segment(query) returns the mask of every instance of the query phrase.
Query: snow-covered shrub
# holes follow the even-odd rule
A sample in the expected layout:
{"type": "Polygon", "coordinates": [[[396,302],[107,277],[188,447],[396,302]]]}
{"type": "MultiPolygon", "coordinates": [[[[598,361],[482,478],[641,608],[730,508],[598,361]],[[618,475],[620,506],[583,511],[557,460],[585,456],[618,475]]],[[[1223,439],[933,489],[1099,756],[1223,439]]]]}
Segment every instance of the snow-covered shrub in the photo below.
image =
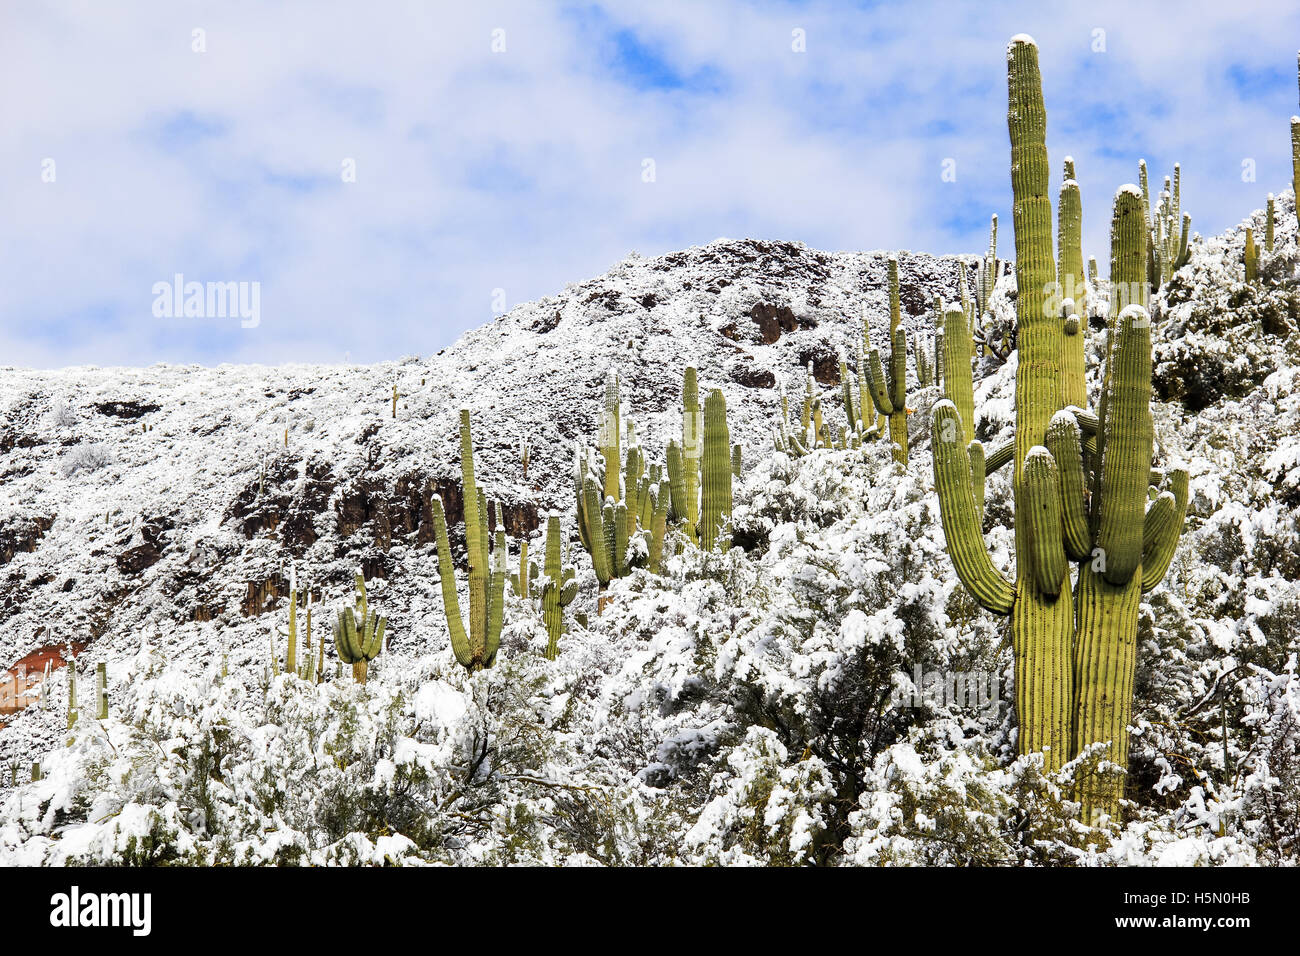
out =
{"type": "Polygon", "coordinates": [[[112,464],[114,460],[112,453],[104,446],[100,444],[91,444],[87,445],[79,445],[64,455],[60,467],[62,474],[66,477],[73,477],[82,473],[93,473],[112,464]]]}

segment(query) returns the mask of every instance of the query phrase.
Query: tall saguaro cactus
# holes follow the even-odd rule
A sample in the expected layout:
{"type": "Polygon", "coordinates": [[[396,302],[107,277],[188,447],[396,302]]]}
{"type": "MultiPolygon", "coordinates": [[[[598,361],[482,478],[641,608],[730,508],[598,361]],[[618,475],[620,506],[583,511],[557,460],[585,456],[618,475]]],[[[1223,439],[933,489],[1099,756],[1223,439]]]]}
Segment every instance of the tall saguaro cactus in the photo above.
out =
{"type": "MultiPolygon", "coordinates": [[[[994,613],[1010,615],[1020,752],[1045,752],[1046,767],[1057,770],[1068,759],[1071,743],[1073,609],[1069,577],[1062,550],[1059,503],[1053,494],[1058,470],[1042,445],[1055,412],[1062,407],[1063,323],[1047,303],[1057,276],[1052,248],[1052,220],[1045,132],[1046,124],[1036,44],[1024,35],[1013,38],[1007,50],[1010,140],[1016,263],[1019,360],[1016,375],[1014,473],[1016,580],[1008,583],[992,564],[981,536],[967,435],[956,405],[945,399],[933,409],[934,467],[945,536],[958,576],[980,604],[994,613]]],[[[945,375],[955,378],[945,362],[945,375]]],[[[945,328],[945,353],[950,334],[945,328]]]]}
{"type": "Polygon", "coordinates": [[[867,315],[863,314],[863,333],[864,349],[869,350],[866,371],[868,390],[877,412],[888,417],[889,434],[895,460],[905,464],[908,459],[908,447],[906,393],[906,359],[907,345],[906,332],[901,323],[898,263],[897,257],[890,255],[888,262],[888,280],[890,319],[890,354],[887,374],[882,366],[879,350],[870,345],[867,315]]]}
{"type": "Polygon", "coordinates": [[[434,495],[431,508],[438,553],[440,582],[452,650],[458,662],[473,673],[493,665],[499,644],[503,615],[505,582],[508,576],[506,561],[507,546],[502,521],[497,521],[494,562],[489,549],[488,511],[485,497],[477,485],[474,472],[470,412],[462,408],[460,422],[462,485],[463,491],[466,546],[469,569],[469,624],[467,629],[460,612],[454,567],[441,497],[434,495]]]}
{"type": "MultiPolygon", "coordinates": [[[[977,500],[981,448],[966,445],[958,406],[947,398],[934,409],[934,466],[945,534],[957,574],[977,601],[992,612],[1010,614],[1016,673],[1016,704],[1022,753],[1046,749],[1045,765],[1052,770],[1092,744],[1105,744],[1112,764],[1126,767],[1140,595],[1158,584],[1170,566],[1186,512],[1188,480],[1185,470],[1172,471],[1167,491],[1149,487],[1153,447],[1150,323],[1146,307],[1150,235],[1140,189],[1130,185],[1117,192],[1112,223],[1110,336],[1098,414],[1062,406],[1065,373],[1060,345],[1061,326],[1038,292],[1050,287],[1050,253],[1044,253],[1047,216],[1036,215],[1036,151],[1023,152],[1041,141],[1041,94],[1037,94],[1036,54],[1028,38],[1016,38],[1009,52],[1021,352],[1016,383],[1015,497],[1017,578],[1014,586],[999,575],[981,541],[977,500]],[[1070,564],[1078,565],[1078,589],[1071,593],[1070,564]],[[1096,448],[1084,462],[1085,431],[1096,448]]],[[[1080,776],[1077,793],[1086,823],[1117,811],[1122,790],[1119,774],[1089,771],[1080,776]]],[[[948,358],[944,364],[949,396],[963,371],[948,358]]],[[[945,328],[945,354],[956,329],[945,328]]],[[[988,471],[994,470],[1000,451],[989,456],[988,471]]]]}

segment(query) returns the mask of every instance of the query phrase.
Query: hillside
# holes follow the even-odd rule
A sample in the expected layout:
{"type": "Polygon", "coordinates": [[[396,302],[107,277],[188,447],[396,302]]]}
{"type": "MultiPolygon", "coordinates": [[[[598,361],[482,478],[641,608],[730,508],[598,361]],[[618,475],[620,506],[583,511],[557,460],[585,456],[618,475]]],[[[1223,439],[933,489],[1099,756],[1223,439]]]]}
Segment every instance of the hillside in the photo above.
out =
{"type": "MultiPolygon", "coordinates": [[[[99,661],[108,663],[110,718],[82,722],[65,747],[66,668],[50,682],[49,704],[18,709],[0,732],[2,774],[0,862],[903,863],[1261,863],[1296,861],[1300,561],[1300,317],[1294,201],[1279,197],[1277,245],[1254,285],[1240,277],[1243,229],[1200,242],[1154,306],[1157,463],[1185,462],[1192,479],[1188,523],[1167,580],[1143,600],[1128,819],[1096,831],[1074,822],[1063,801],[1068,783],[1015,756],[1009,657],[998,620],[980,611],[960,586],[945,553],[928,448],[928,413],[938,391],[910,380],[912,459],[903,470],[882,444],[791,459],[770,447],[780,384],[796,395],[811,362],[832,420],[841,421],[836,354],[856,335],[864,302],[880,345],[888,325],[884,253],[822,253],[795,243],[724,241],[652,259],[631,256],[602,276],[511,311],[435,356],[370,366],[0,370],[0,654],[6,666],[52,645],[74,644],[83,694],[99,661]],[[733,523],[745,547],[710,556],[686,547],[661,577],[639,571],[611,586],[611,606],[595,614],[595,577],[573,527],[573,441],[591,441],[607,369],[620,371],[624,404],[654,462],[680,426],[680,380],[685,365],[726,393],[731,436],[746,449],[733,523]],[[461,519],[456,417],[461,406],[473,413],[477,472],[490,500],[501,500],[513,558],[549,509],[561,511],[581,585],[558,661],[548,663],[536,602],[509,599],[499,665],[469,677],[450,654],[429,515],[430,494],[441,494],[453,527],[461,519]],[[352,570],[361,566],[390,636],[365,688],[344,677],[317,686],[268,671],[291,563],[327,619],[350,597],[352,570]],[[887,707],[918,692],[914,676],[942,670],[990,677],[998,691],[987,706],[942,700],[887,707]],[[527,479],[518,460],[521,435],[531,447],[527,479]]],[[[957,298],[957,270],[977,260],[899,254],[904,323],[928,344],[935,297],[957,298]]],[[[1010,429],[1016,353],[1005,364],[986,358],[977,367],[978,436],[994,443],[1010,429]]],[[[985,536],[1004,569],[1013,563],[1006,474],[990,478],[985,536]]],[[[1004,276],[991,304],[998,325],[1014,322],[1014,279],[1004,276]]],[[[1105,334],[1089,332],[1090,394],[1105,334]]]]}

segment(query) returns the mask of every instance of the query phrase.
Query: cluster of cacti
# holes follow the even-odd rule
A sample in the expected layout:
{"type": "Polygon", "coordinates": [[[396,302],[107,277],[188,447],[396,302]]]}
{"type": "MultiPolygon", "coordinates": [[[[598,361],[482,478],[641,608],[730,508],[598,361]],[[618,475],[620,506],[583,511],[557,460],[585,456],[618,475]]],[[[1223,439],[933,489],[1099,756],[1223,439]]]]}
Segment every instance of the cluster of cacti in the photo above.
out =
{"type": "Polygon", "coordinates": [[[452,649],[458,662],[472,673],[492,666],[499,646],[505,597],[507,543],[499,507],[497,513],[495,546],[491,551],[487,499],[477,484],[474,472],[470,412],[462,408],[460,417],[461,465],[470,608],[468,630],[460,612],[454,567],[441,496],[432,496],[431,507],[438,555],[441,590],[452,649]]]}
{"type": "Polygon", "coordinates": [[[977,317],[982,318],[989,308],[989,302],[1001,271],[1001,265],[997,258],[997,239],[998,217],[995,213],[991,217],[990,238],[987,253],[980,265],[976,304],[977,317]]]}
{"type": "MultiPolygon", "coordinates": [[[[1047,304],[1056,281],[1043,104],[1036,45],[1020,35],[1008,47],[1009,129],[1012,149],[1019,361],[1016,376],[1014,472],[1016,579],[1008,582],[993,565],[982,539],[977,500],[983,492],[976,470],[960,386],[946,379],[945,388],[958,399],[938,403],[933,412],[934,473],[949,554],[966,589],[988,610],[1010,617],[1020,752],[1044,752],[1046,768],[1054,770],[1091,743],[1108,744],[1110,760],[1123,767],[1127,759],[1127,723],[1132,700],[1138,602],[1142,592],[1155,586],[1169,567],[1183,522],[1187,495],[1186,472],[1174,472],[1169,485],[1147,508],[1153,446],[1150,327],[1145,304],[1112,298],[1108,352],[1097,415],[1067,406],[1067,365],[1080,359],[1064,347],[1065,323],[1047,304]],[[1071,563],[1078,565],[1077,618],[1070,572],[1071,563]],[[1083,440],[1082,431],[1094,433],[1096,452],[1083,440]]],[[[1111,288],[1143,289],[1147,275],[1148,231],[1140,192],[1127,186],[1116,195],[1112,231],[1111,288]]],[[[1099,811],[1115,812],[1121,791],[1112,776],[1089,775],[1080,782],[1078,794],[1086,822],[1099,811]]],[[[958,319],[950,312],[945,333],[945,377],[969,379],[969,365],[949,357],[958,319]]]]}
{"type": "MultiPolygon", "coordinates": [[[[382,651],[386,619],[369,609],[363,573],[358,569],[355,575],[356,598],[354,607],[348,607],[339,612],[333,628],[335,645],[340,661],[352,665],[354,678],[359,683],[366,684],[369,663],[382,651]]],[[[286,671],[294,672],[295,667],[286,663],[286,671]]]]}
{"type": "MultiPolygon", "coordinates": [[[[563,610],[576,598],[577,588],[574,568],[563,563],[561,546],[560,515],[553,513],[548,517],[546,537],[544,576],[541,587],[541,612],[548,636],[546,658],[554,660],[558,652],[558,642],[564,631],[563,610]]],[[[658,539],[662,543],[662,532],[658,539]]]]}
{"type": "MultiPolygon", "coordinates": [[[[726,549],[731,545],[725,525],[732,511],[733,448],[726,418],[726,400],[720,389],[713,389],[706,398],[703,413],[699,409],[697,373],[695,367],[687,367],[684,374],[683,391],[683,425],[681,442],[670,441],[667,451],[669,510],[675,525],[704,550],[726,549]]],[[[810,408],[808,414],[820,417],[820,408],[810,408]]]]}
{"type": "MultiPolygon", "coordinates": [[[[798,458],[819,447],[832,447],[832,441],[829,428],[824,419],[820,392],[810,362],[805,373],[804,392],[799,419],[798,434],[791,432],[791,420],[788,397],[783,386],[779,392],[781,415],[777,425],[773,429],[773,448],[778,451],[798,458]]],[[[846,369],[841,358],[841,379],[844,390],[845,406],[852,431],[858,418],[858,404],[850,385],[846,369]]],[[[693,375],[693,370],[688,370],[688,375],[693,375]]],[[[694,388],[692,377],[690,387],[694,388]]],[[[866,407],[870,404],[867,398],[866,407]]]]}
{"type": "MultiPolygon", "coordinates": [[[[670,493],[662,468],[656,464],[648,465],[636,436],[635,423],[622,417],[619,378],[613,370],[607,375],[604,407],[598,427],[598,444],[596,450],[577,445],[574,477],[580,540],[590,555],[600,589],[645,563],[654,574],[660,570],[670,493]],[[623,452],[624,424],[627,444],[623,452]]],[[[670,470],[673,461],[670,449],[670,470]]]]}
{"type": "Polygon", "coordinates": [[[1146,248],[1147,270],[1146,280],[1153,292],[1162,287],[1190,258],[1189,240],[1191,217],[1181,210],[1181,172],[1179,164],[1175,163],[1172,177],[1166,176],[1155,207],[1151,203],[1145,160],[1139,160],[1140,187],[1146,226],[1146,248]]]}

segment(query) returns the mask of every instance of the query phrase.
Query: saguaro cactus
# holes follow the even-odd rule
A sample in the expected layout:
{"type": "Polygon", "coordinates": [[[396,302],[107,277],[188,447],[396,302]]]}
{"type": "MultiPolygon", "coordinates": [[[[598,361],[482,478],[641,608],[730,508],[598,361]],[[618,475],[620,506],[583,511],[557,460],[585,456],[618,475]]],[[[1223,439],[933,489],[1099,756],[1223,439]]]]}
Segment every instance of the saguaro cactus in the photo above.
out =
{"type": "Polygon", "coordinates": [[[548,635],[546,658],[554,660],[558,652],[558,642],[565,629],[562,610],[571,603],[577,594],[577,585],[574,568],[562,565],[560,519],[559,514],[553,513],[548,518],[544,571],[545,577],[541,587],[541,602],[543,619],[548,635]]]}
{"type": "Polygon", "coordinates": [[[1059,557],[1061,529],[1051,524],[1048,494],[1055,470],[1040,447],[1054,413],[1062,407],[1062,322],[1046,305],[1056,279],[1052,247],[1052,223],[1045,130],[1046,124],[1036,46],[1028,36],[1014,37],[1007,50],[1010,137],[1016,262],[1019,361],[1016,376],[1014,473],[1016,577],[1014,586],[995,569],[982,542],[969,454],[960,414],[952,401],[941,401],[933,409],[934,467],[944,530],[955,568],[969,591],[989,611],[1010,615],[1021,753],[1044,752],[1046,767],[1056,770],[1068,759],[1071,743],[1073,606],[1066,564],[1059,557]]]}
{"type": "Polygon", "coordinates": [[[461,463],[466,545],[469,568],[469,625],[467,630],[459,608],[454,567],[441,497],[433,496],[431,508],[438,553],[440,582],[452,650],[458,662],[473,673],[493,665],[498,647],[503,620],[504,590],[507,576],[506,557],[507,545],[499,508],[494,559],[490,556],[487,502],[475,479],[474,471],[470,413],[462,408],[460,419],[461,463]]]}
{"type": "Polygon", "coordinates": [[[906,404],[906,355],[907,347],[906,330],[902,327],[899,291],[898,260],[896,256],[890,256],[888,262],[888,277],[890,316],[890,356],[888,374],[883,370],[879,350],[870,346],[868,321],[865,311],[863,317],[864,349],[869,349],[866,371],[868,390],[878,414],[888,416],[889,434],[895,460],[905,464],[908,459],[907,411],[906,404]]]}
{"type": "Polygon", "coordinates": [[[365,684],[367,679],[368,665],[382,650],[386,620],[369,609],[363,573],[358,569],[355,575],[356,599],[354,608],[346,608],[339,613],[334,625],[334,636],[336,648],[341,661],[352,665],[354,678],[358,683],[365,684]]]}
{"type": "Polygon", "coordinates": [[[729,536],[724,531],[724,522],[732,509],[732,475],[730,459],[730,439],[726,416],[726,402],[720,389],[713,389],[706,400],[704,417],[703,484],[701,505],[700,546],[707,551],[719,546],[725,551],[729,546],[729,536]]]}
{"type": "Polygon", "coordinates": [[[96,669],[96,719],[105,721],[108,717],[107,667],[106,662],[98,662],[96,669]]]}

